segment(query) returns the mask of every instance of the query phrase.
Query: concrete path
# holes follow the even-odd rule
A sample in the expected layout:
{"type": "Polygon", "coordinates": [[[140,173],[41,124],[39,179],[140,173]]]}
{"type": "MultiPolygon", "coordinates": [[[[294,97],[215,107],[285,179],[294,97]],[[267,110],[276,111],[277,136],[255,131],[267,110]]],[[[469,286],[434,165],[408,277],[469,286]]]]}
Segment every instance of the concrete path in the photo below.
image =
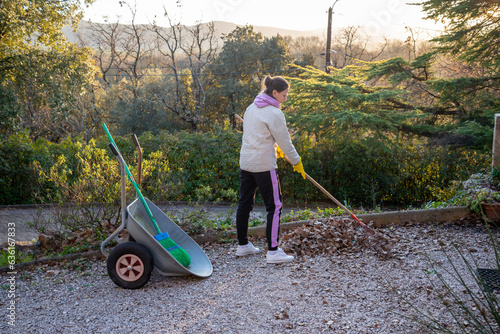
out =
{"type": "MultiPolygon", "coordinates": [[[[0,208],[0,244],[8,241],[9,234],[16,241],[31,241],[38,238],[38,233],[32,224],[42,218],[46,219],[51,217],[53,211],[49,207],[37,208],[34,206],[23,206],[13,207],[4,207],[0,208]]],[[[158,205],[164,212],[175,211],[177,216],[187,210],[200,210],[201,206],[196,206],[184,204],[160,204],[158,205]]],[[[236,206],[224,205],[206,205],[202,207],[208,212],[215,214],[221,214],[225,213],[230,214],[235,218],[236,206]]],[[[253,211],[252,217],[265,219],[266,215],[265,207],[260,206],[256,206],[253,211]]],[[[292,210],[296,212],[301,209],[295,208],[284,208],[283,215],[288,213],[292,210]]]]}
{"type": "MultiPolygon", "coordinates": [[[[37,215],[38,209],[33,207],[25,207],[21,208],[6,208],[0,209],[0,244],[8,241],[8,237],[10,237],[16,241],[30,241],[33,239],[38,237],[38,233],[30,226],[30,222],[35,221],[37,215]]],[[[42,210],[41,214],[45,216],[49,214],[48,210],[42,210]]]]}

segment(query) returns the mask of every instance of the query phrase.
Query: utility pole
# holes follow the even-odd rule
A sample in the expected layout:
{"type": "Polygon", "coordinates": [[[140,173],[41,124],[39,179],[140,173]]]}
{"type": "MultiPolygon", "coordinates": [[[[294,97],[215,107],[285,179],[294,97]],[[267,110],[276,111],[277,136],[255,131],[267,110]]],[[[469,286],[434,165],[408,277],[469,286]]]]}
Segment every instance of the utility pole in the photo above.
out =
{"type": "Polygon", "coordinates": [[[492,166],[494,168],[500,168],[500,114],[495,114],[494,131],[493,145],[492,166]]]}
{"type": "Polygon", "coordinates": [[[335,5],[339,0],[335,0],[335,1],[332,6],[328,9],[328,17],[327,38],[327,42],[326,51],[325,56],[326,54],[325,61],[325,71],[326,73],[330,73],[329,65],[330,67],[331,65],[331,45],[332,25],[332,20],[333,8],[335,5]]]}

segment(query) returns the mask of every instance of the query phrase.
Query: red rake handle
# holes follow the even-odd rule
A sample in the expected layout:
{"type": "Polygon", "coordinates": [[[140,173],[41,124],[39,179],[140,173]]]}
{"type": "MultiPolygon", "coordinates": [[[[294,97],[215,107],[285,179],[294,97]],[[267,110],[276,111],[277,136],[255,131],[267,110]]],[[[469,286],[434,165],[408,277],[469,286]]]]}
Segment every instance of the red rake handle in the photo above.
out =
{"type": "MultiPolygon", "coordinates": [[[[376,232],[365,224],[359,219],[348,209],[339,201],[333,196],[324,188],[316,181],[310,176],[306,173],[305,172],[305,177],[336,204],[347,213],[355,220],[368,232],[372,235],[376,233],[376,232]]],[[[237,114],[235,114],[235,118],[241,122],[242,124],[243,122],[243,118],[237,114]]],[[[284,155],[284,159],[289,163],[293,165],[286,155],[284,155]]]]}
{"type": "MultiPolygon", "coordinates": [[[[328,197],[347,213],[362,226],[365,230],[371,234],[375,234],[375,231],[369,227],[365,224],[359,219],[348,209],[342,204],[325,189],[311,177],[306,173],[305,174],[306,178],[312,183],[328,197]]],[[[286,160],[290,163],[291,163],[286,156],[285,155],[285,160],[286,160]]]]}

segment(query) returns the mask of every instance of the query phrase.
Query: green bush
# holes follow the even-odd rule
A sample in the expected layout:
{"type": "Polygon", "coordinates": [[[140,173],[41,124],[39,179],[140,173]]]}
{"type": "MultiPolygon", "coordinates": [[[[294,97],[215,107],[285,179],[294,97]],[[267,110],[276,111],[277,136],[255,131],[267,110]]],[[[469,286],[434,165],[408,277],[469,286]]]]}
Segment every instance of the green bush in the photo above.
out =
{"type": "MultiPolygon", "coordinates": [[[[409,141],[382,142],[372,138],[361,140],[342,138],[334,142],[315,142],[309,138],[301,137],[293,141],[301,156],[306,172],[340,201],[372,208],[383,206],[387,207],[422,206],[430,202],[445,202],[454,196],[461,180],[465,180],[472,174],[488,168],[490,159],[490,154],[465,149],[428,146],[409,141]]],[[[220,130],[210,133],[196,133],[182,132],[175,134],[163,132],[156,135],[146,132],[138,138],[144,152],[142,190],[144,195],[154,201],[176,200],[191,201],[215,201],[236,202],[239,194],[239,153],[241,142],[241,133],[228,130],[220,130]]],[[[45,140],[30,141],[27,134],[20,133],[0,142],[0,186],[1,204],[18,204],[48,202],[70,202],[61,187],[50,177],[41,178],[35,169],[49,171],[52,167],[57,175],[66,177],[65,181],[72,190],[90,192],[90,188],[98,185],[89,183],[86,189],[78,188],[80,180],[91,177],[91,170],[96,168],[102,185],[107,179],[107,187],[119,187],[119,164],[108,147],[109,141],[104,135],[89,144],[67,139],[59,143],[52,143],[45,140]]],[[[302,203],[329,202],[328,198],[311,183],[305,180],[284,160],[279,159],[278,167],[284,201],[289,204],[302,203]]],[[[115,136],[115,140],[134,176],[137,171],[137,152],[131,136],[115,136]]],[[[93,200],[103,202],[110,199],[93,195],[93,200]]],[[[129,183],[129,192],[134,193],[129,183]]]]}
{"type": "MultiPolygon", "coordinates": [[[[342,138],[334,142],[324,142],[312,145],[310,141],[302,138],[296,141],[296,146],[302,157],[305,171],[341,202],[350,201],[354,204],[375,208],[381,205],[398,207],[407,206],[421,206],[430,201],[446,201],[452,198],[457,189],[456,181],[466,180],[468,176],[486,168],[491,160],[489,154],[467,149],[436,146],[425,146],[418,142],[406,141],[385,141],[384,145],[380,140],[372,138],[361,140],[342,138]]],[[[284,162],[280,162],[283,195],[289,198],[300,202],[323,201],[330,201],[310,183],[305,181],[284,162]]]]}
{"type": "Polygon", "coordinates": [[[31,166],[34,159],[35,153],[32,143],[26,132],[21,132],[10,136],[6,139],[0,142],[0,205],[19,204],[26,204],[34,202],[33,194],[34,190],[33,186],[35,178],[35,175],[31,166]]]}
{"type": "Polygon", "coordinates": [[[60,190],[56,185],[54,181],[40,176],[40,170],[48,170],[56,166],[62,157],[64,157],[64,169],[71,173],[66,173],[68,178],[67,182],[71,184],[80,176],[76,172],[79,168],[80,163],[77,156],[78,152],[78,142],[73,142],[69,137],[59,143],[53,143],[45,139],[39,139],[32,144],[34,151],[33,161],[31,164],[33,174],[37,177],[32,181],[35,186],[33,195],[35,203],[45,203],[62,202],[67,203],[67,200],[58,200],[61,196],[60,190]]]}
{"type": "MultiPolygon", "coordinates": [[[[39,162],[35,161],[33,165],[39,176],[38,183],[42,192],[50,184],[50,191],[45,191],[43,195],[39,197],[57,205],[53,209],[59,213],[56,222],[39,222],[44,229],[44,224],[54,223],[61,226],[64,231],[74,231],[90,229],[102,233],[106,226],[117,226],[120,220],[119,212],[120,184],[119,180],[120,174],[118,163],[110,158],[104,150],[96,147],[93,139],[87,144],[78,142],[73,145],[77,153],[70,158],[76,159],[76,166],[70,168],[69,159],[63,154],[59,155],[53,165],[47,168],[42,166],[39,162]],[[65,209],[64,204],[71,204],[65,209]]],[[[129,196],[129,200],[134,198],[129,196]]]]}
{"type": "Polygon", "coordinates": [[[213,133],[189,133],[185,132],[179,133],[177,145],[173,146],[167,148],[167,157],[172,169],[179,172],[184,177],[183,190],[183,199],[188,201],[205,200],[235,201],[234,191],[238,192],[239,186],[239,154],[241,139],[241,135],[228,130],[221,130],[213,133]],[[227,190],[235,190],[232,192],[227,190]]]}

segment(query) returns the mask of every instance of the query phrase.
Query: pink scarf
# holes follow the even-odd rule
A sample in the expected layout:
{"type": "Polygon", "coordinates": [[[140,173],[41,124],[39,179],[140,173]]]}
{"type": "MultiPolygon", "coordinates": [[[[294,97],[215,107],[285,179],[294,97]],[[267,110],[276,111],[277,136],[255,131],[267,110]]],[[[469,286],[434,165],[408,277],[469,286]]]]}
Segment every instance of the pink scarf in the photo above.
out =
{"type": "Polygon", "coordinates": [[[266,94],[260,94],[255,98],[254,102],[257,106],[257,107],[261,108],[270,105],[272,105],[279,109],[280,107],[280,105],[277,100],[270,96],[266,94]]]}

